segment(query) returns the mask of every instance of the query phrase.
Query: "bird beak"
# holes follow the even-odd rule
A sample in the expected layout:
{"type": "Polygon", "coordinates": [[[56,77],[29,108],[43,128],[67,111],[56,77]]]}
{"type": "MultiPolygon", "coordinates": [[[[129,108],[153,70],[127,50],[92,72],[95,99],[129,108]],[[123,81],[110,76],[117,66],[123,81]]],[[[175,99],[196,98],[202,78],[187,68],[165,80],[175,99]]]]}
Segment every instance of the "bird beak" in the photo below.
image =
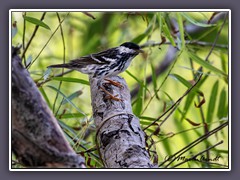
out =
{"type": "Polygon", "coordinates": [[[140,49],[137,51],[140,53],[144,53],[144,51],[140,49]]]}

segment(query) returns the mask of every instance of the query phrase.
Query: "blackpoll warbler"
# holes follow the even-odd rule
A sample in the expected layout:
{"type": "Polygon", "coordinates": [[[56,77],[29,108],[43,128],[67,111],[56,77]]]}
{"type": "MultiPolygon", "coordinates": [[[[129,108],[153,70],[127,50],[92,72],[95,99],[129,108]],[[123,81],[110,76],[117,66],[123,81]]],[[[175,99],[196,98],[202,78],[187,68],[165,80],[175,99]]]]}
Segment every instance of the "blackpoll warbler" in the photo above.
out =
{"type": "MultiPolygon", "coordinates": [[[[126,42],[117,47],[113,48],[97,53],[92,54],[78,58],[79,59],[72,60],[68,63],[64,64],[60,64],[48,66],[50,68],[66,68],[76,70],[88,75],[93,78],[102,79],[104,79],[108,81],[112,84],[116,86],[121,87],[121,84],[118,83],[104,78],[117,75],[126,70],[129,66],[133,58],[139,54],[141,52],[143,52],[137,44],[130,42],[126,42]]],[[[107,93],[110,95],[106,90],[101,87],[100,88],[102,89],[107,93]]],[[[119,98],[115,98],[116,101],[119,98]]]]}

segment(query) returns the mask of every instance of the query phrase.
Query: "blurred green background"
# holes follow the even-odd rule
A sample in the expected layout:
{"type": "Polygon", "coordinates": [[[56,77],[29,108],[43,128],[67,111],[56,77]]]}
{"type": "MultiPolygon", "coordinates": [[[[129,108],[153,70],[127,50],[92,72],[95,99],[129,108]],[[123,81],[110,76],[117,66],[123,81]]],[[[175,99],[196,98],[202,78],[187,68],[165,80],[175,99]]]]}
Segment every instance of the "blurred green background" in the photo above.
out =
{"type": "MultiPolygon", "coordinates": [[[[62,73],[62,69],[47,70],[47,66],[54,64],[59,64],[81,56],[118,46],[124,42],[131,41],[143,46],[145,53],[136,57],[127,71],[121,74],[126,80],[132,95],[133,112],[139,117],[142,128],[146,127],[160,116],[177,101],[196,80],[195,76],[204,73],[200,83],[201,85],[187,95],[167,120],[159,127],[164,117],[145,130],[148,137],[147,143],[151,157],[154,163],[160,164],[169,156],[180,150],[198,138],[203,136],[207,127],[209,131],[228,121],[228,64],[229,24],[228,19],[224,19],[223,13],[204,12],[86,12],[12,12],[12,45],[23,44],[22,54],[31,38],[33,38],[23,58],[23,62],[27,67],[34,81],[39,85],[39,89],[58,120],[65,134],[75,151],[86,157],[87,167],[103,167],[98,155],[95,149],[95,135],[96,131],[92,117],[91,99],[87,75],[75,71],[67,73],[62,77],[53,77],[62,73]],[[216,44],[207,61],[204,61],[210,52],[216,38],[216,44]],[[36,25],[40,26],[33,37],[33,33],[36,25]],[[205,102],[197,108],[194,104],[198,105],[204,98],[205,102]],[[152,79],[150,83],[146,82],[148,78],[152,79]],[[44,14],[43,22],[39,21],[44,14]],[[202,71],[198,68],[203,67],[202,71]]],[[[186,152],[183,156],[188,158],[223,140],[223,143],[200,155],[212,159],[217,156],[221,156],[218,161],[190,161],[180,165],[176,168],[228,168],[228,126],[227,126],[186,152]]],[[[175,160],[168,168],[172,167],[183,161],[175,160]]],[[[64,72],[69,72],[65,68],[64,72]]]]}

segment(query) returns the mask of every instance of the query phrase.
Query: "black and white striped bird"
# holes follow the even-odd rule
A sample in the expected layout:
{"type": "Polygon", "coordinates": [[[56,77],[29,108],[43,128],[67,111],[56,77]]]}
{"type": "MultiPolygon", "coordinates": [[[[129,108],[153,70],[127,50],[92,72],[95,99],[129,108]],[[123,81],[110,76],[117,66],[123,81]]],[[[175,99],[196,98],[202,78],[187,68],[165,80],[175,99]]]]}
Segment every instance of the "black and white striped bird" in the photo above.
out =
{"type": "Polygon", "coordinates": [[[138,45],[134,43],[130,42],[126,42],[117,47],[113,48],[97,53],[92,54],[78,58],[79,59],[72,60],[68,63],[64,64],[60,64],[48,66],[50,68],[66,68],[76,70],[89,75],[93,78],[96,78],[103,79],[108,77],[117,75],[122,72],[126,70],[129,66],[133,58],[138,55],[142,51],[138,45]]]}
{"type": "Polygon", "coordinates": [[[143,52],[137,44],[130,42],[126,42],[117,47],[111,48],[101,52],[92,54],[78,58],[79,59],[72,60],[68,63],[64,64],[60,64],[48,66],[50,68],[66,68],[76,70],[88,75],[93,78],[102,79],[104,79],[108,81],[113,85],[121,87],[119,83],[106,79],[108,77],[114,76],[126,70],[129,66],[133,58],[139,54],[139,53],[143,52]]]}

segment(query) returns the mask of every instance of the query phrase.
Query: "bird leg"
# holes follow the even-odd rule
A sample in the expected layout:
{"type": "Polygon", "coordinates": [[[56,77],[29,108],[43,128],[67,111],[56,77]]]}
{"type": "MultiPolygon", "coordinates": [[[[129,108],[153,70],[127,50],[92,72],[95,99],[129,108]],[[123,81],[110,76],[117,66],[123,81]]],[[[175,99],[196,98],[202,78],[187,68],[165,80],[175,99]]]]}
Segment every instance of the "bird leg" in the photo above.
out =
{"type": "Polygon", "coordinates": [[[121,99],[116,97],[119,95],[115,95],[115,96],[111,94],[111,93],[101,86],[100,85],[100,89],[101,89],[109,96],[108,99],[111,99],[117,101],[124,101],[121,99]]]}
{"type": "Polygon", "coordinates": [[[125,87],[120,83],[106,78],[103,80],[108,81],[108,83],[120,88],[121,88],[125,87]]]}

